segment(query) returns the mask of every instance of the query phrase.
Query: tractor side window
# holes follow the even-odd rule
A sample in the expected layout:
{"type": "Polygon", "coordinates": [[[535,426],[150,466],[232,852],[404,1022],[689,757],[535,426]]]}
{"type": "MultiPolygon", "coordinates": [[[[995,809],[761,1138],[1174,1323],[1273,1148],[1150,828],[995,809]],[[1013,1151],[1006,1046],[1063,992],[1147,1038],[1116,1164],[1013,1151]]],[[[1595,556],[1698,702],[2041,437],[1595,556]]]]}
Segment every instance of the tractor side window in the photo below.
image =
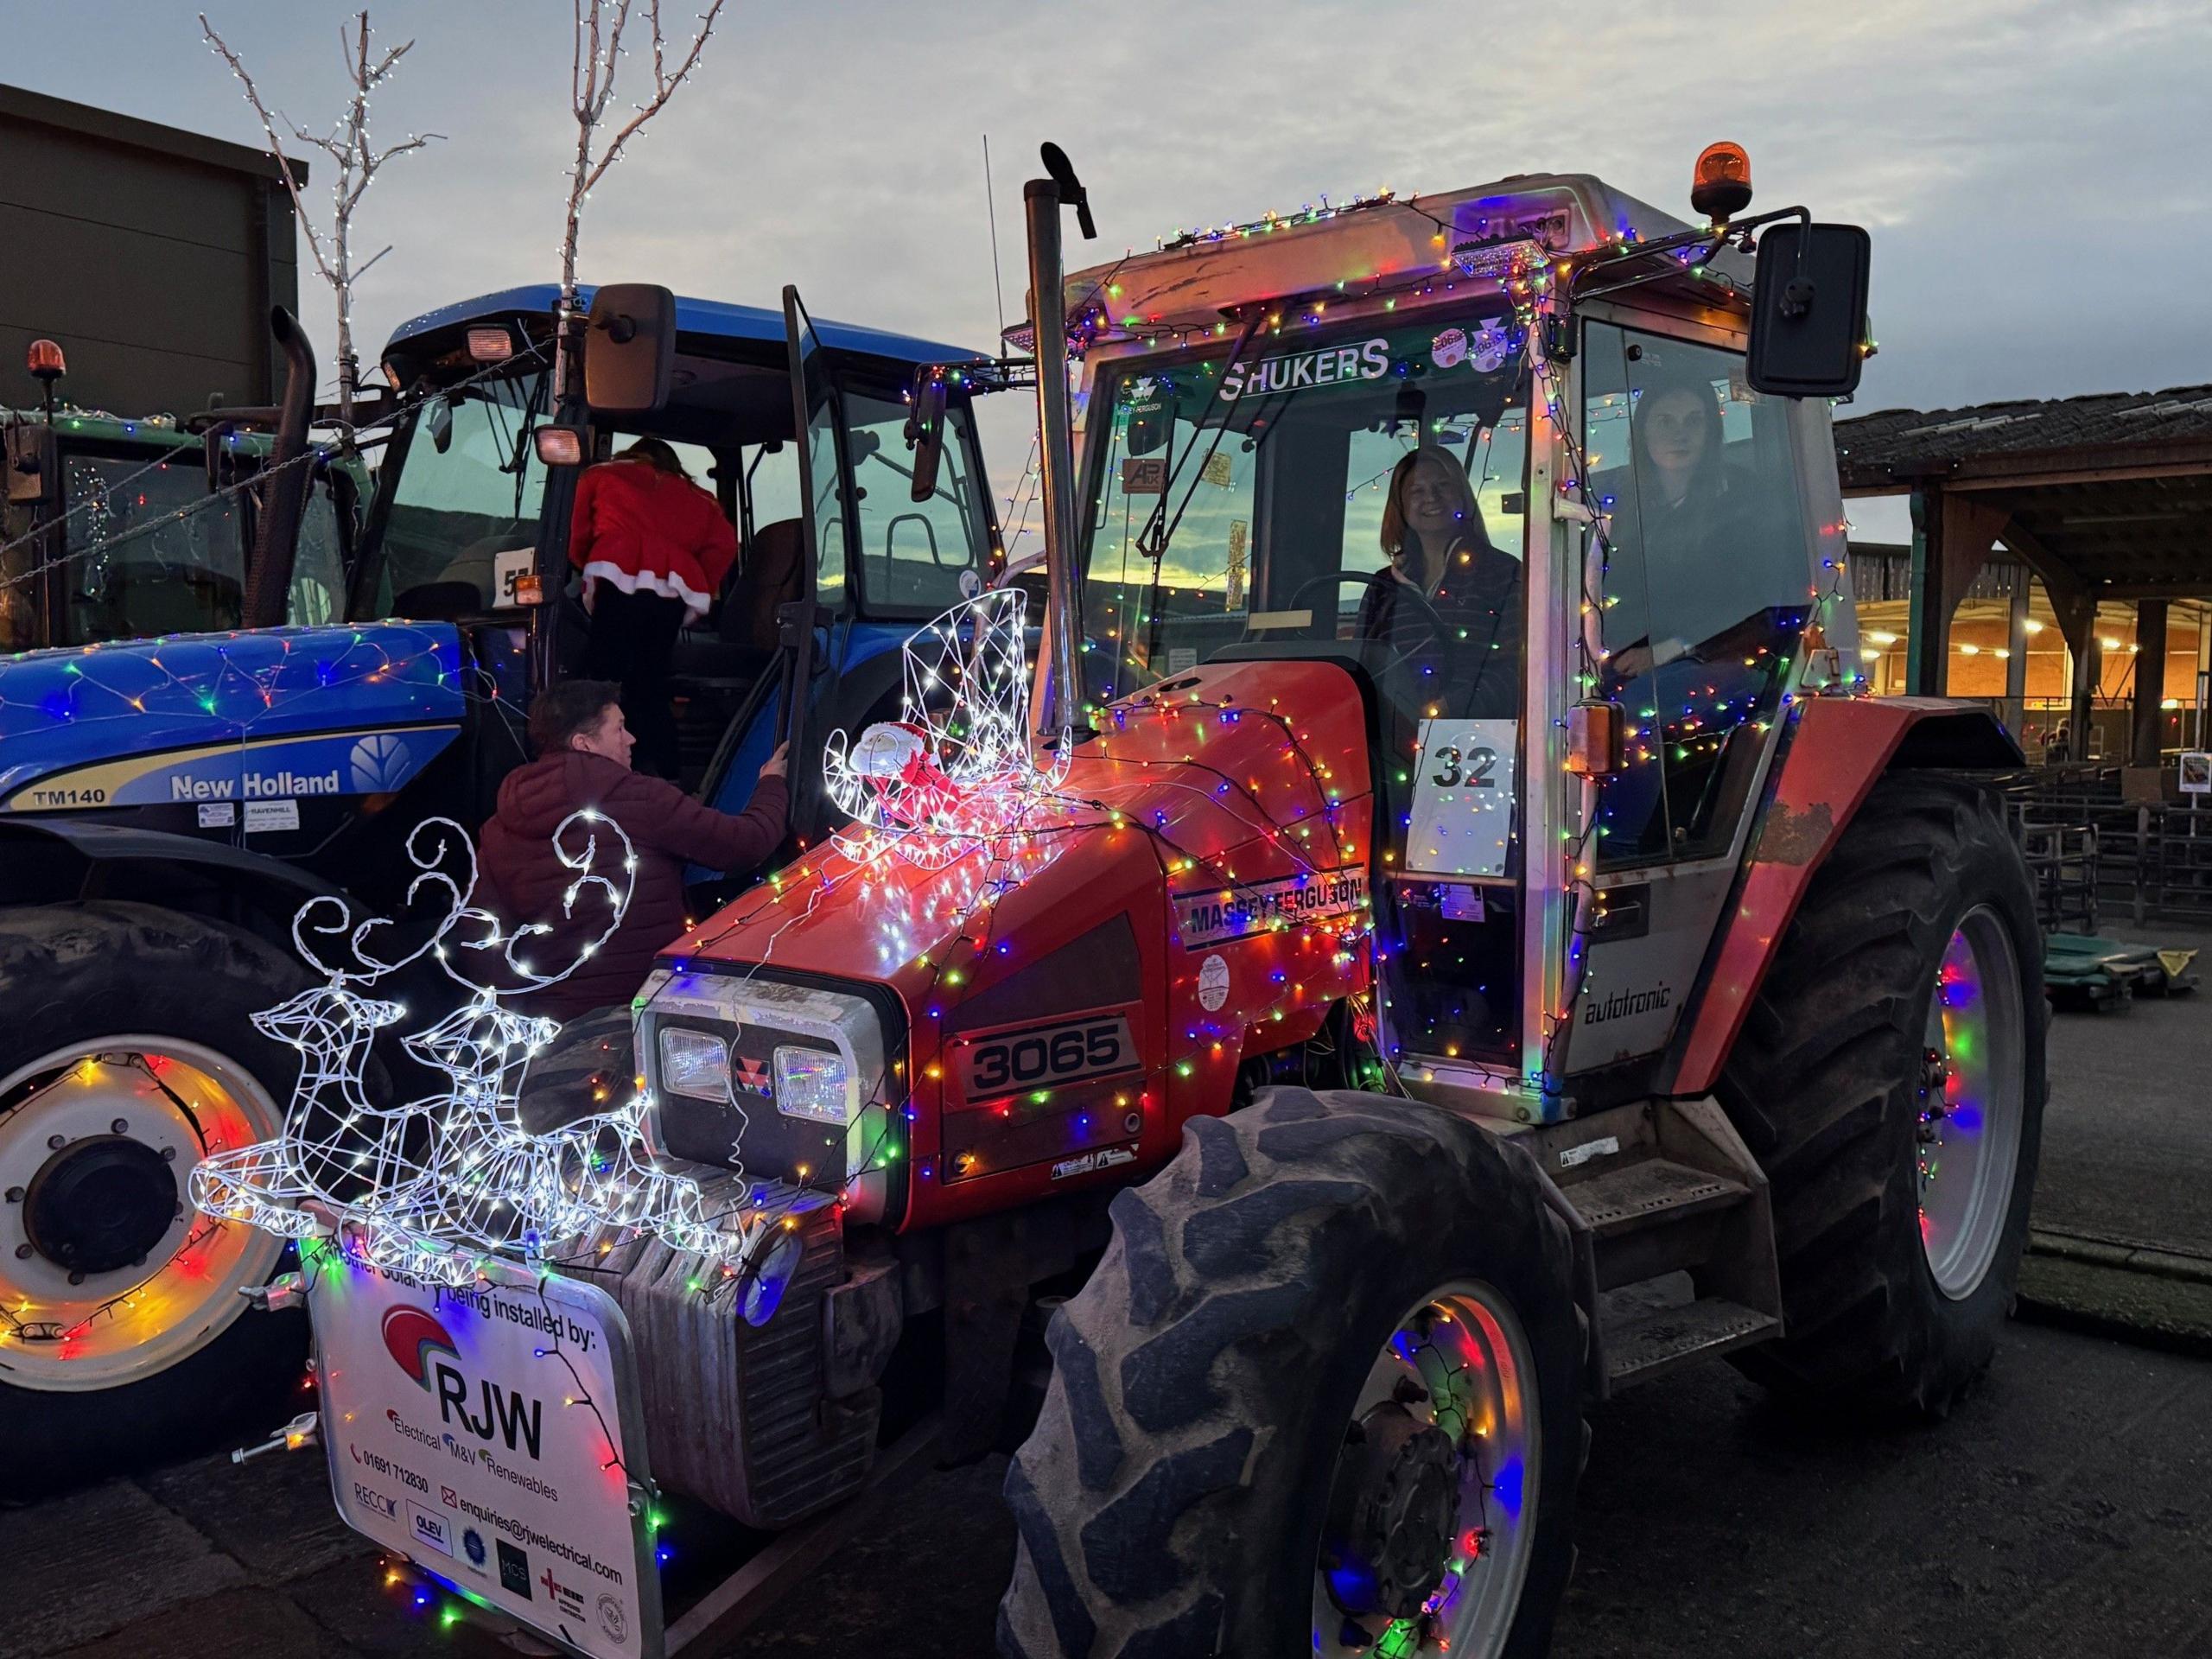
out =
{"type": "Polygon", "coordinates": [[[1720,855],[1729,848],[1811,610],[1813,561],[1781,402],[1761,399],[1743,381],[1740,357],[1682,340],[1592,323],[1583,359],[1586,476],[1607,518],[1610,553],[1604,582],[1604,691],[1628,709],[1628,764],[1599,793],[1600,864],[1611,867],[1720,855]]]}
{"type": "Polygon", "coordinates": [[[947,409],[944,447],[935,492],[926,502],[912,501],[911,457],[904,438],[908,407],[901,401],[849,391],[845,398],[863,595],[869,613],[933,615],[963,600],[963,575],[974,570],[979,582],[984,575],[982,516],[969,469],[968,410],[957,404],[947,409]]]}
{"type": "Polygon", "coordinates": [[[67,644],[236,628],[243,618],[245,549],[236,496],[209,496],[199,456],[189,450],[149,468],[143,459],[68,455],[63,470],[67,518],[67,644]]]}

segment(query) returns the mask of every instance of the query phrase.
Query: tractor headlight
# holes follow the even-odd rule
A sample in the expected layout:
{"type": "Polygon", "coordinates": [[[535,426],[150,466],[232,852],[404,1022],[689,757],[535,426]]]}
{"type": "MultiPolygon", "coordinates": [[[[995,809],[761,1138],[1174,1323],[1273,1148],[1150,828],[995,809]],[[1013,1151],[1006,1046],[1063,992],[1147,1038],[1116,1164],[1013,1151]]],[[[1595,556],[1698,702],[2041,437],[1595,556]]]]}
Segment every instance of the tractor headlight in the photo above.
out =
{"type": "Polygon", "coordinates": [[[855,1103],[849,1069],[842,1053],[790,1046],[778,1046],[773,1052],[773,1096],[778,1111],[784,1115],[842,1126],[850,1122],[855,1103]]]}
{"type": "Polygon", "coordinates": [[[659,1086],[667,1092],[721,1103],[732,1098],[729,1045],[726,1039],[709,1033],[681,1027],[664,1027],[658,1034],[659,1086]]]}

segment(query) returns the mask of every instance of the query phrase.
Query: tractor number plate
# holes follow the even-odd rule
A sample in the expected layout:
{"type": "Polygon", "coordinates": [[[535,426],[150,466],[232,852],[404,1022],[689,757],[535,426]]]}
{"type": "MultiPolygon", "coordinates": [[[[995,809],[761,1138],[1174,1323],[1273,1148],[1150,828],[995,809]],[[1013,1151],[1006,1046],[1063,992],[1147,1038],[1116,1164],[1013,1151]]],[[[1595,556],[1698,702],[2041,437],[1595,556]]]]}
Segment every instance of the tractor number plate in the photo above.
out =
{"type": "Polygon", "coordinates": [[[1105,1077],[1136,1069],[1140,1062],[1127,1016],[1116,1014],[1090,1017],[956,1039],[957,1072],[963,1096],[974,1099],[1105,1077]]]}

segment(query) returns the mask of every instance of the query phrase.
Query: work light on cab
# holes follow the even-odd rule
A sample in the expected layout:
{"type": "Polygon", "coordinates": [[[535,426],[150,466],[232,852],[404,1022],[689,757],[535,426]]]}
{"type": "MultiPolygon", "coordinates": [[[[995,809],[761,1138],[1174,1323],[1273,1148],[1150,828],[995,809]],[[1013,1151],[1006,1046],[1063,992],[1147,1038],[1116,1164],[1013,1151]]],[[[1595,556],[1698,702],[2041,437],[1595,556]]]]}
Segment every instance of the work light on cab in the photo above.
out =
{"type": "Polygon", "coordinates": [[[1711,220],[1718,228],[1747,207],[1752,199],[1751,171],[1747,152],[1738,144],[1723,141],[1707,146],[1696,159],[1690,199],[1694,209],[1711,220]]]}
{"type": "Polygon", "coordinates": [[[504,326],[480,326],[469,327],[466,332],[466,345],[468,356],[473,361],[487,364],[506,361],[513,355],[514,346],[512,337],[504,326]]]}

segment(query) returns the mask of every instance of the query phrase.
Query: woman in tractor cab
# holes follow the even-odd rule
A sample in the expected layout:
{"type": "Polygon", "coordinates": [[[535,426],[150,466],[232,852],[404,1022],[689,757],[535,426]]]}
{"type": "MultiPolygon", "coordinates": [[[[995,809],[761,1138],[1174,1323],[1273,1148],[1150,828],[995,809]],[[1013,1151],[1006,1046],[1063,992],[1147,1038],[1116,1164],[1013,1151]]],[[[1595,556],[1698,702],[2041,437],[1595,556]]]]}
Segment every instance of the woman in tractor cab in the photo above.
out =
{"type": "Polygon", "coordinates": [[[643,769],[672,779],[681,771],[678,738],[668,686],[669,666],[678,633],[688,620],[705,615],[737,555],[736,535],[713,494],[691,481],[674,449],[662,440],[644,436],[609,461],[588,468],[577,484],[569,554],[582,578],[582,602],[592,620],[582,672],[585,677],[616,681],[643,769]]]}
{"type": "Polygon", "coordinates": [[[1382,521],[1380,542],[1390,564],[1371,583],[1358,611],[1357,636],[1390,643],[1421,677],[1421,701],[1456,715],[1513,715],[1519,703],[1521,561],[1491,543],[1465,471],[1447,450],[1426,444],[1400,458],[1393,470],[1382,521]]]}

